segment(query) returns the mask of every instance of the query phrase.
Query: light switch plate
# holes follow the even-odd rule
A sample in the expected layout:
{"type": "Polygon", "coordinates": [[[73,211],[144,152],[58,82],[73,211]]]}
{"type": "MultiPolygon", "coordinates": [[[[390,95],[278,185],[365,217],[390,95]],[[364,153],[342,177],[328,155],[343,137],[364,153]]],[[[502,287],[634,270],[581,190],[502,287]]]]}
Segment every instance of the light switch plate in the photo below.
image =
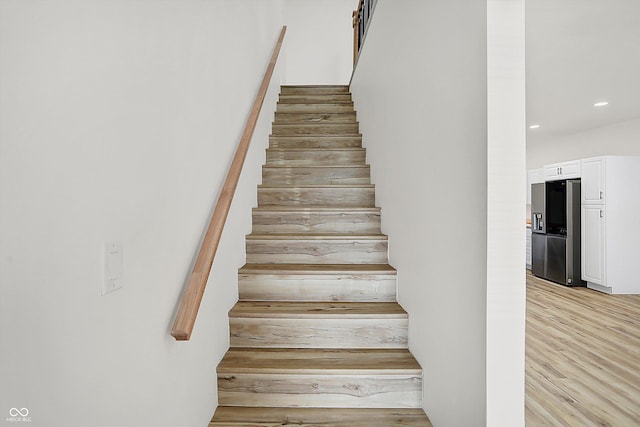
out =
{"type": "Polygon", "coordinates": [[[102,295],[105,295],[123,287],[123,245],[121,241],[112,241],[104,243],[104,279],[102,287],[102,295]]]}

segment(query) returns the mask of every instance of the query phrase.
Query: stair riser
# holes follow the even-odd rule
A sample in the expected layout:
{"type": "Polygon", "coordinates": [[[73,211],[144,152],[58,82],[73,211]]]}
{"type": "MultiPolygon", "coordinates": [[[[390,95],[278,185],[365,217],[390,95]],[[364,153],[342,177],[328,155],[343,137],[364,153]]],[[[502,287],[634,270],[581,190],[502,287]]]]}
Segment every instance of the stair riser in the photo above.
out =
{"type": "Polygon", "coordinates": [[[238,275],[239,296],[241,300],[268,301],[334,301],[357,302],[385,302],[396,301],[396,275],[300,275],[272,274],[242,274],[238,275]]]}
{"type": "Polygon", "coordinates": [[[279,99],[280,103],[323,103],[346,102],[351,102],[352,100],[351,94],[347,93],[343,93],[339,94],[280,94],[279,99]]]}
{"type": "Polygon", "coordinates": [[[236,347],[323,348],[406,348],[408,320],[401,318],[396,319],[376,318],[361,319],[357,318],[327,319],[273,318],[230,318],[230,346],[236,347]]]}
{"type": "Polygon", "coordinates": [[[321,124],[280,124],[274,123],[272,126],[272,134],[280,136],[313,135],[328,135],[351,134],[359,134],[359,125],[356,123],[321,124]]]}
{"type": "Polygon", "coordinates": [[[218,375],[218,405],[281,407],[325,407],[378,408],[420,408],[422,404],[422,380],[420,376],[408,375],[334,375],[328,374],[310,375],[262,374],[241,373],[218,375]]]}
{"type": "Polygon", "coordinates": [[[310,86],[306,87],[302,86],[281,86],[281,95],[307,95],[330,94],[349,94],[349,86],[310,86]]]}
{"type": "Polygon", "coordinates": [[[350,112],[354,111],[353,102],[327,103],[310,103],[302,104],[287,102],[279,102],[277,105],[277,112],[303,112],[326,113],[335,113],[350,112]]]}
{"type": "Polygon", "coordinates": [[[340,207],[374,207],[375,199],[374,188],[369,187],[359,188],[303,188],[294,187],[290,188],[258,188],[258,206],[272,206],[276,205],[289,206],[317,206],[340,207]]]}
{"type": "Polygon", "coordinates": [[[356,112],[340,113],[289,113],[275,112],[275,123],[279,124],[288,123],[311,124],[320,124],[324,123],[328,124],[345,123],[356,123],[356,112]]]}
{"type": "Polygon", "coordinates": [[[379,234],[381,230],[380,212],[364,213],[360,212],[328,213],[320,211],[292,212],[274,211],[276,212],[253,210],[253,233],[257,234],[278,233],[303,233],[307,232],[316,233],[331,232],[336,233],[345,232],[365,234],[370,233],[379,234]]]}
{"type": "Polygon", "coordinates": [[[276,149],[329,149],[352,148],[362,148],[362,136],[305,136],[289,137],[275,136],[271,135],[269,138],[269,147],[276,149]]]}
{"type": "Polygon", "coordinates": [[[266,165],[297,166],[352,166],[365,165],[366,157],[366,151],[363,149],[355,149],[333,150],[328,149],[322,150],[282,150],[266,149],[266,165]]]}
{"type": "Polygon", "coordinates": [[[358,263],[379,264],[387,262],[387,241],[374,240],[246,240],[246,259],[248,263],[308,263],[312,264],[319,263],[358,263]]]}
{"type": "Polygon", "coordinates": [[[368,166],[346,167],[274,167],[264,166],[262,170],[262,184],[273,185],[298,184],[302,185],[309,184],[325,185],[328,184],[370,184],[370,169],[368,166]]]}

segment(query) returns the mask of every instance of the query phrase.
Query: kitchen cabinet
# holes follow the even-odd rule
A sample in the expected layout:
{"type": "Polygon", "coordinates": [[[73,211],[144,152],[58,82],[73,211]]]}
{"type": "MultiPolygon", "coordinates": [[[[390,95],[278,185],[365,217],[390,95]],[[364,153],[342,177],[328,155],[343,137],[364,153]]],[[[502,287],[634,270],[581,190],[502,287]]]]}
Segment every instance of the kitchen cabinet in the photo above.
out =
{"type": "Polygon", "coordinates": [[[582,279],[589,283],[602,286],[606,286],[605,271],[605,226],[604,205],[583,205],[581,213],[581,265],[582,279]]]}
{"type": "Polygon", "coordinates": [[[600,204],[605,203],[605,159],[601,157],[582,160],[581,166],[583,175],[581,180],[582,186],[582,191],[581,200],[582,204],[600,204]]]}
{"type": "Polygon", "coordinates": [[[531,204],[531,185],[533,184],[545,182],[544,174],[542,168],[537,169],[532,169],[527,171],[527,204],[531,204]]]}
{"type": "Polygon", "coordinates": [[[549,181],[580,178],[581,176],[581,163],[580,159],[575,161],[571,161],[553,164],[544,166],[544,175],[545,181],[549,181]]]}
{"type": "Polygon", "coordinates": [[[640,294],[640,282],[637,278],[637,267],[640,251],[638,244],[640,238],[640,157],[622,156],[603,156],[582,160],[581,199],[581,263],[582,277],[590,288],[613,294],[640,294]]]}

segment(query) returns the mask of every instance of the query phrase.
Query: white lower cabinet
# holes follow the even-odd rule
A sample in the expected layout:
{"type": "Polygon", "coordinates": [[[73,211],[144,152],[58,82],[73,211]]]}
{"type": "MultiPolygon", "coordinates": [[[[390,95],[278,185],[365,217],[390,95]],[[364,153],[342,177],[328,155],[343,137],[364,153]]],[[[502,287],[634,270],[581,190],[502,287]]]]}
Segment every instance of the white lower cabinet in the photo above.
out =
{"type": "Polygon", "coordinates": [[[606,259],[605,246],[605,214],[603,205],[583,205],[581,216],[581,233],[582,237],[581,248],[581,263],[582,279],[595,285],[605,286],[606,282],[605,275],[605,264],[606,259]]]}

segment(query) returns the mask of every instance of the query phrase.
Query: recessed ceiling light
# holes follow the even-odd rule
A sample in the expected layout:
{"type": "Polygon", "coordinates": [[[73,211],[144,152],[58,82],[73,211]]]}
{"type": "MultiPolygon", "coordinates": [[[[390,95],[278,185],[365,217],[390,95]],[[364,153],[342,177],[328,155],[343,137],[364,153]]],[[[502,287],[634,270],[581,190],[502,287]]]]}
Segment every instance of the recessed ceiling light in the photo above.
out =
{"type": "Polygon", "coordinates": [[[536,129],[540,128],[540,125],[538,124],[532,124],[534,125],[530,125],[529,128],[532,129],[536,129]]]}
{"type": "Polygon", "coordinates": [[[600,107],[607,106],[609,103],[606,101],[600,101],[602,102],[597,102],[593,104],[595,108],[596,107],[600,107]]]}

